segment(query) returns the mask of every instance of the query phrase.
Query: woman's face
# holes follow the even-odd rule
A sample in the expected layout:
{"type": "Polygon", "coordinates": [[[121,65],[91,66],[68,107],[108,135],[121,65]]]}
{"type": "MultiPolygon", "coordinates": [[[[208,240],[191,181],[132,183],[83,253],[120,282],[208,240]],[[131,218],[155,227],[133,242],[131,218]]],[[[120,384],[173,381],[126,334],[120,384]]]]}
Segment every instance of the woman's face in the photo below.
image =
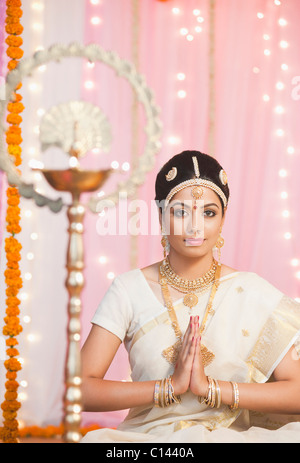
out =
{"type": "Polygon", "coordinates": [[[222,212],[222,207],[221,200],[217,194],[209,188],[203,187],[200,188],[201,198],[195,199],[192,194],[194,186],[185,188],[174,195],[164,215],[164,228],[170,244],[170,252],[173,250],[182,255],[193,257],[200,257],[212,252],[221,231],[225,217],[222,212]]]}

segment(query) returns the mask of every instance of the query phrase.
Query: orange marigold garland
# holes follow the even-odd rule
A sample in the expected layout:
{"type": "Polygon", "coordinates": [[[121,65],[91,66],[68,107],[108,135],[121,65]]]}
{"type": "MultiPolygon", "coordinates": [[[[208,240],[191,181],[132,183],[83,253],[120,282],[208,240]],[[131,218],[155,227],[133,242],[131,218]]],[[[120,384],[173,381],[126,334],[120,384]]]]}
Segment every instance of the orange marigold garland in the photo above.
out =
{"type": "MultiPolygon", "coordinates": [[[[0,430],[0,439],[6,443],[18,443],[19,431],[17,416],[17,412],[21,405],[17,400],[18,392],[17,372],[22,368],[16,357],[20,354],[16,347],[18,343],[16,337],[22,330],[19,317],[19,307],[20,301],[17,296],[22,284],[21,273],[19,267],[19,262],[21,258],[21,245],[15,237],[21,230],[20,223],[20,197],[17,187],[9,186],[7,190],[7,211],[6,216],[7,232],[12,235],[5,240],[5,249],[7,261],[7,267],[5,271],[6,293],[6,316],[4,320],[3,334],[8,337],[6,341],[8,359],[4,363],[7,372],[6,376],[7,380],[5,384],[6,389],[4,401],[1,405],[4,420],[3,426],[0,430]]],[[[13,70],[17,66],[18,60],[22,58],[23,52],[20,47],[24,43],[20,35],[23,31],[23,26],[19,23],[22,16],[21,0],[6,0],[6,31],[8,35],[6,41],[7,47],[7,55],[11,58],[8,64],[8,69],[13,70]]],[[[15,92],[13,101],[7,105],[8,112],[7,121],[10,125],[6,134],[9,155],[13,156],[16,167],[21,164],[21,146],[22,141],[20,125],[22,121],[20,114],[23,110],[22,96],[16,92],[22,87],[20,83],[15,92]]]]}

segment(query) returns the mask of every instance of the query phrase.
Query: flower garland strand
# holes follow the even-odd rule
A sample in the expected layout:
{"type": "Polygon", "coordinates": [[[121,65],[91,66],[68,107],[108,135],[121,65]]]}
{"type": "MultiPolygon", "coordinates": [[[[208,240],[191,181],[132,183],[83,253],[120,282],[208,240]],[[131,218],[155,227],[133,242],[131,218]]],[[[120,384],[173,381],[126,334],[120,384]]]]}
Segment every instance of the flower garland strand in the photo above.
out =
{"type": "MultiPolygon", "coordinates": [[[[64,432],[64,424],[62,423],[57,426],[53,425],[49,425],[45,427],[34,426],[30,426],[24,427],[20,429],[20,438],[23,439],[29,438],[48,439],[62,439],[64,432]]],[[[83,436],[89,432],[96,430],[102,429],[101,425],[95,424],[91,424],[80,428],[80,432],[82,436],[83,436]]],[[[114,427],[110,429],[115,429],[114,427]]]]}
{"type": "MultiPolygon", "coordinates": [[[[4,420],[3,426],[0,430],[0,439],[5,443],[18,443],[19,429],[17,418],[17,412],[21,405],[17,400],[18,392],[17,372],[22,368],[16,357],[20,354],[16,347],[18,343],[16,336],[23,330],[18,316],[20,312],[19,307],[20,301],[17,296],[22,284],[21,273],[19,267],[21,245],[15,237],[21,231],[20,222],[20,197],[17,187],[9,186],[7,190],[7,197],[6,230],[11,236],[5,239],[5,249],[7,261],[7,266],[5,271],[6,293],[6,316],[4,320],[3,334],[8,337],[6,341],[8,359],[4,363],[7,372],[5,385],[6,389],[4,401],[1,405],[4,420]]],[[[7,49],[7,56],[11,58],[8,64],[8,70],[14,70],[24,53],[20,47],[23,43],[21,36],[24,27],[19,23],[23,13],[21,0],[6,0],[6,25],[5,29],[8,35],[6,39],[7,49]]],[[[22,121],[20,114],[25,108],[21,102],[22,96],[16,92],[22,87],[20,83],[15,92],[13,101],[9,102],[7,106],[8,112],[7,121],[10,125],[6,133],[6,138],[9,154],[13,157],[16,166],[21,165],[21,145],[22,141],[20,125],[22,121]]]]}

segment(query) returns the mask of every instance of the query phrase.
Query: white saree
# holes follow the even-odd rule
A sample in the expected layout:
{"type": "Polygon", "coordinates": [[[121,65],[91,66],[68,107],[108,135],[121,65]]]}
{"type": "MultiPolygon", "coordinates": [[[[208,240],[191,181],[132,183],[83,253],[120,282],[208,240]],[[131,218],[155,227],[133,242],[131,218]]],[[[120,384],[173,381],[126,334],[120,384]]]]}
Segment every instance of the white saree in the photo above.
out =
{"type": "MultiPolygon", "coordinates": [[[[272,373],[289,349],[299,342],[300,328],[300,305],[254,273],[236,272],[221,278],[213,304],[213,310],[208,319],[202,342],[214,355],[214,359],[205,369],[206,374],[220,380],[242,382],[256,382],[261,383],[271,380],[272,373]]],[[[189,391],[182,395],[181,403],[162,408],[148,406],[131,409],[123,422],[115,429],[102,429],[90,432],[80,442],[145,442],[176,443],[209,442],[300,442],[300,416],[267,415],[241,410],[232,411],[226,404],[215,410],[199,403],[198,398],[189,391]]],[[[141,270],[136,269],[123,274],[115,279],[99,306],[92,321],[117,335],[124,343],[129,355],[132,381],[144,381],[160,379],[172,374],[174,368],[162,355],[163,350],[173,345],[176,341],[167,310],[151,289],[141,270]]],[[[189,313],[182,298],[173,304],[183,334],[189,322],[189,313]]],[[[200,296],[197,306],[192,309],[192,315],[199,315],[201,321],[205,311],[210,290],[200,296]]]]}

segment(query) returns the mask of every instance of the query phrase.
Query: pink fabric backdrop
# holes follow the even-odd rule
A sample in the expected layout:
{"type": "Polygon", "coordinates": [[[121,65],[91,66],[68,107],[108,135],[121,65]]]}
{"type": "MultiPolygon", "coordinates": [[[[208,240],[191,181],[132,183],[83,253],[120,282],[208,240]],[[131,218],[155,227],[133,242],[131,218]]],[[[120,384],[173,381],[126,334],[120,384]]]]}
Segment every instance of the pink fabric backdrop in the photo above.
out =
{"type": "MultiPolygon", "coordinates": [[[[300,75],[300,61],[299,0],[248,0],[215,0],[214,30],[209,27],[210,0],[135,1],[105,0],[60,0],[58,13],[54,2],[45,2],[44,19],[43,46],[49,46],[55,41],[67,42],[78,39],[84,26],[84,43],[96,42],[104,48],[116,51],[122,59],[133,60],[155,94],[155,99],[160,108],[163,127],[162,148],[156,158],[156,164],[135,197],[150,202],[154,197],[154,182],[158,170],[169,157],[185,149],[197,149],[216,156],[227,171],[231,193],[224,232],[223,262],[238,269],[256,272],[293,298],[300,298],[299,194],[300,148],[299,121],[299,100],[295,98],[293,78],[300,75]],[[213,153],[210,146],[209,118],[211,114],[211,95],[215,100],[213,153]],[[209,54],[209,35],[214,32],[214,67],[209,54]],[[71,23],[67,20],[71,6],[74,10],[71,23]],[[210,72],[214,79],[211,87],[210,72]]],[[[64,273],[65,223],[63,214],[60,221],[45,209],[37,211],[36,220],[41,238],[37,243],[30,298],[21,308],[25,315],[30,308],[33,329],[41,320],[40,344],[26,344],[25,330],[21,339],[23,356],[28,346],[29,360],[21,372],[28,381],[28,399],[20,411],[26,419],[40,423],[59,422],[61,418],[61,391],[63,386],[62,355],[64,348],[64,311],[66,295],[62,282],[64,273]]],[[[113,161],[133,163],[132,146],[137,141],[141,149],[144,141],[142,110],[139,114],[139,128],[135,130],[132,96],[128,84],[103,65],[90,67],[83,63],[82,71],[63,83],[49,74],[40,97],[27,92],[27,115],[35,104],[44,104],[45,108],[66,100],[82,77],[81,89],[76,97],[98,104],[109,118],[113,131],[113,142],[110,154],[91,153],[82,164],[91,168],[109,165],[113,161]]],[[[90,321],[98,304],[111,282],[111,277],[137,266],[142,267],[162,258],[160,236],[100,236],[96,231],[98,216],[87,212],[85,223],[86,283],[83,293],[82,336],[83,342],[90,331],[90,321]]],[[[35,51],[32,44],[39,45],[31,27],[34,14],[29,2],[24,2],[26,50],[27,56],[35,51]]],[[[129,379],[129,368],[125,352],[122,347],[107,375],[112,379],[129,379]]],[[[123,418],[125,411],[99,414],[84,414],[84,423],[98,421],[103,426],[114,426],[123,418]]],[[[24,269],[28,267],[25,249],[32,250],[28,243],[31,231],[27,221],[23,219],[24,269]]],[[[33,120],[26,116],[24,144],[32,136],[30,128],[37,124],[33,114],[33,120]]],[[[124,175],[115,173],[103,188],[108,193],[124,175]]],[[[0,239],[6,226],[1,216],[0,239]]],[[[5,208],[5,201],[0,197],[1,213],[5,208]]],[[[3,17],[0,13],[0,34],[3,17]]]]}
{"type": "MultiPolygon", "coordinates": [[[[216,156],[228,173],[231,196],[224,233],[225,243],[223,261],[237,269],[256,272],[293,297],[300,297],[299,279],[294,276],[299,269],[300,248],[298,239],[300,223],[298,201],[300,190],[298,176],[300,166],[299,103],[292,98],[292,78],[299,73],[299,3],[294,0],[277,5],[271,0],[253,0],[245,3],[235,0],[216,0],[215,5],[215,35],[214,90],[215,106],[214,135],[215,153],[208,153],[216,156]],[[280,43],[283,39],[288,42],[288,48],[281,48],[280,43]],[[277,106],[283,106],[282,114],[275,112],[277,106]],[[279,25],[280,17],[287,21],[286,25],[279,25]],[[276,87],[278,82],[283,83],[283,90],[276,87]],[[289,217],[283,217],[283,211],[289,211],[289,217]],[[289,147],[295,148],[291,155],[287,151],[289,147]],[[291,233],[290,240],[284,237],[285,233],[291,233]],[[278,175],[283,168],[287,176],[278,175]],[[289,65],[287,70],[282,69],[283,64],[289,65]],[[263,95],[268,95],[268,101],[264,101],[263,95]],[[283,200],[282,192],[289,196],[283,200]]],[[[209,1],[195,1],[157,2],[150,0],[139,2],[138,32],[134,29],[132,3],[112,0],[95,5],[86,0],[85,43],[96,42],[106,49],[116,50],[122,59],[134,60],[135,31],[138,35],[138,68],[154,91],[156,100],[161,109],[163,127],[162,148],[153,171],[148,174],[146,183],[139,189],[139,197],[149,202],[154,198],[154,182],[157,171],[170,156],[185,149],[196,149],[209,152],[209,1]],[[193,36],[193,41],[181,34],[182,28],[186,28],[193,36]],[[102,18],[99,25],[93,25],[90,19],[96,16],[102,18]],[[180,90],[187,92],[185,98],[177,97],[180,90]],[[185,73],[185,80],[179,80],[177,73],[185,73]],[[194,30],[197,26],[203,27],[201,32],[194,30]]],[[[142,267],[162,257],[159,236],[140,236],[133,243],[129,237],[99,237],[95,232],[95,217],[88,216],[86,224],[87,261],[83,324],[84,338],[90,328],[89,320],[110,283],[105,273],[110,269],[117,274],[130,269],[130,251],[137,248],[137,264],[142,267]],[[94,260],[101,254],[108,256],[108,263],[102,267],[94,260]]],[[[83,90],[82,97],[105,107],[115,130],[115,137],[112,158],[130,160],[131,134],[131,100],[124,93],[123,83],[110,80],[110,76],[102,70],[86,70],[86,79],[94,78],[96,83],[94,90],[83,90]]],[[[118,379],[127,377],[128,367],[122,348],[107,377],[118,379]]],[[[102,414],[100,419],[105,420],[113,415],[102,414]]],[[[122,416],[122,412],[113,414],[115,419],[122,416]]]]}

